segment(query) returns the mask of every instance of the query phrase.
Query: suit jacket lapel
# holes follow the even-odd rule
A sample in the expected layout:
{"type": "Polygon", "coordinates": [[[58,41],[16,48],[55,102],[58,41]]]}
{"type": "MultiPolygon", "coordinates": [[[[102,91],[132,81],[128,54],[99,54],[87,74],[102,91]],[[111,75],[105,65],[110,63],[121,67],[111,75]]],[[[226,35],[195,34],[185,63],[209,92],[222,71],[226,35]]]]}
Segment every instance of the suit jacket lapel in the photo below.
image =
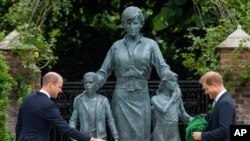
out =
{"type": "Polygon", "coordinates": [[[213,114],[216,114],[216,112],[215,112],[218,107],[218,105],[223,98],[224,98],[227,93],[228,92],[226,92],[221,95],[221,96],[216,102],[213,108],[212,109],[212,110],[209,121],[209,126],[210,124],[211,123],[213,119],[211,118],[213,118],[213,114]]]}

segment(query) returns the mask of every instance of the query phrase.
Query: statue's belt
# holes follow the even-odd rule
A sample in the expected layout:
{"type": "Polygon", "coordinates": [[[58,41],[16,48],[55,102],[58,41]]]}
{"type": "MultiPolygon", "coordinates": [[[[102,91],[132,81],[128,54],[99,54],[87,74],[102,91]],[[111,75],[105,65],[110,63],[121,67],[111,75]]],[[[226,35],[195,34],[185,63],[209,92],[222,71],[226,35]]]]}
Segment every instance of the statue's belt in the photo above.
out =
{"type": "Polygon", "coordinates": [[[133,91],[137,89],[146,89],[147,91],[148,87],[148,82],[147,80],[143,78],[133,77],[120,77],[122,78],[118,78],[116,84],[116,88],[128,89],[126,90],[131,91],[133,91]]]}

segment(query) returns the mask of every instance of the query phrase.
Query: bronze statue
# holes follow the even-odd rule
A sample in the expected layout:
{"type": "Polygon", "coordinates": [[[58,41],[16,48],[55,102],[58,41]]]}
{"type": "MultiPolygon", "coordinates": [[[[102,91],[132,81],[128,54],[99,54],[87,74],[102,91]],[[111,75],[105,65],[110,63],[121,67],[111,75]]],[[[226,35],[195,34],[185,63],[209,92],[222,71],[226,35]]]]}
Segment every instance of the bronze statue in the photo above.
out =
{"type": "Polygon", "coordinates": [[[104,96],[99,94],[97,94],[97,88],[98,77],[96,73],[92,72],[89,72],[85,74],[83,78],[85,91],[79,95],[74,99],[73,112],[70,120],[69,123],[70,126],[76,128],[78,120],[80,123],[80,131],[84,133],[88,133],[91,136],[104,139],[105,140],[107,139],[106,126],[106,121],[108,124],[111,132],[115,141],[118,141],[119,139],[118,133],[116,127],[110,106],[108,99],[104,96]]]}
{"type": "Polygon", "coordinates": [[[101,87],[113,71],[116,77],[116,84],[113,96],[111,105],[114,117],[118,131],[119,135],[121,141],[150,141],[151,112],[150,98],[148,90],[148,80],[149,80],[152,68],[154,66],[159,76],[161,76],[162,72],[166,70],[172,73],[170,74],[176,76],[176,74],[170,71],[170,67],[166,63],[162,55],[158,45],[154,40],[143,36],[140,31],[144,24],[145,18],[140,8],[134,6],[130,6],[125,9],[122,14],[121,19],[121,26],[126,30],[126,35],[121,39],[113,43],[113,44],[108,52],[104,61],[101,67],[97,72],[99,76],[99,83],[101,87]]]}
{"type": "Polygon", "coordinates": [[[152,140],[153,141],[181,141],[180,137],[179,132],[178,124],[179,118],[185,123],[188,123],[192,118],[185,110],[181,96],[181,91],[179,86],[177,82],[177,77],[171,77],[168,72],[163,72],[160,84],[156,95],[151,98],[153,113],[155,118],[152,140]]]}

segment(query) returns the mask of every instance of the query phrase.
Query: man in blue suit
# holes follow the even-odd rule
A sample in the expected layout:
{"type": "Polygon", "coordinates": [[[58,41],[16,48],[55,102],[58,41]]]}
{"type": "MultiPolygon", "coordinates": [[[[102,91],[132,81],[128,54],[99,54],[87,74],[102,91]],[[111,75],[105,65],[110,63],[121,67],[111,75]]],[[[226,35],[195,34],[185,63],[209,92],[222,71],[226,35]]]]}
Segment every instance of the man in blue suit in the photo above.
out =
{"type": "Polygon", "coordinates": [[[235,124],[236,122],[235,106],[231,97],[225,88],[223,84],[223,79],[222,77],[219,73],[212,71],[206,73],[201,77],[199,82],[201,83],[205,91],[205,94],[208,94],[210,98],[214,100],[213,105],[212,112],[208,123],[208,127],[206,128],[204,132],[194,132],[193,131],[192,136],[194,140],[211,141],[229,141],[229,136],[230,138],[229,131],[230,125],[235,124]]]}
{"type": "Polygon", "coordinates": [[[16,141],[49,141],[49,133],[52,126],[55,126],[57,130],[77,140],[82,141],[105,141],[101,139],[97,139],[81,133],[75,129],[68,126],[67,122],[63,118],[60,114],[59,110],[54,102],[49,98],[51,97],[56,98],[62,90],[63,80],[62,76],[55,72],[48,72],[43,78],[42,82],[43,82],[42,89],[38,92],[32,93],[25,97],[19,111],[17,119],[16,130],[16,141]]]}

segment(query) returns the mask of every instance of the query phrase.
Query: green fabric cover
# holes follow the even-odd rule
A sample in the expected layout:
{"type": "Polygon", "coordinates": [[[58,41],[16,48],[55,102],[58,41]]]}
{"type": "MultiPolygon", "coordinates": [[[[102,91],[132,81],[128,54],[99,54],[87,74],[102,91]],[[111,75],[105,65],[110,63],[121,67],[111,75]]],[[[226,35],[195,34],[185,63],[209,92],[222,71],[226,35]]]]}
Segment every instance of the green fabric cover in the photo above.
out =
{"type": "Polygon", "coordinates": [[[192,121],[191,120],[186,128],[186,141],[194,141],[192,137],[191,133],[197,131],[203,132],[206,128],[208,123],[207,122],[201,115],[198,115],[194,117],[192,121]]]}

